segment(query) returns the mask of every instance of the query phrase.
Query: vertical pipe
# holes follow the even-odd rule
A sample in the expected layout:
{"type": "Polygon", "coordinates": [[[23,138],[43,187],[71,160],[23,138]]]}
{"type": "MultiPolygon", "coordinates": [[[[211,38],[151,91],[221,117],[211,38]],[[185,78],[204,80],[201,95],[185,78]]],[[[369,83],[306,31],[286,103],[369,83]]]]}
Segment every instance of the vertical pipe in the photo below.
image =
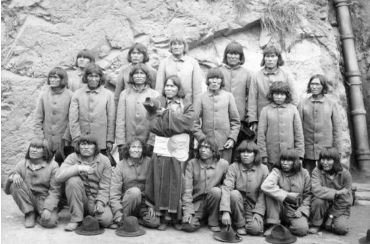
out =
{"type": "Polygon", "coordinates": [[[335,6],[337,10],[337,20],[339,25],[341,37],[343,54],[346,73],[345,75],[349,84],[349,98],[352,110],[351,113],[353,124],[356,151],[355,152],[358,165],[365,174],[370,174],[370,153],[366,117],[366,112],[363,99],[361,75],[359,68],[355,50],[354,36],[352,28],[351,18],[349,10],[349,0],[333,0],[335,6]]]}

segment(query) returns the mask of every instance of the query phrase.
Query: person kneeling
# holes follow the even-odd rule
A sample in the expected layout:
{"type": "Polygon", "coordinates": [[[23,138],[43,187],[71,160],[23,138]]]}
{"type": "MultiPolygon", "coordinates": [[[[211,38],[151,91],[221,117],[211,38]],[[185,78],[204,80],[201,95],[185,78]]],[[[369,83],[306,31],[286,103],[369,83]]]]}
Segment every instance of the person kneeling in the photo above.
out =
{"type": "Polygon", "coordinates": [[[111,224],[113,217],[110,207],[108,205],[110,184],[112,171],[111,164],[108,158],[99,152],[99,148],[96,138],[88,134],[83,134],[78,140],[75,148],[76,152],[68,156],[55,176],[59,183],[65,182],[66,186],[65,190],[71,214],[70,222],[65,228],[66,231],[72,231],[76,229],[86,215],[94,215],[99,221],[100,226],[107,227],[111,224]]]}
{"type": "MultiPolygon", "coordinates": [[[[294,149],[288,148],[282,150],[278,163],[274,165],[272,172],[270,173],[260,187],[266,196],[266,205],[267,209],[266,214],[266,220],[267,224],[280,224],[281,221],[288,225],[291,232],[297,236],[303,236],[307,235],[308,229],[308,221],[311,199],[311,182],[309,174],[306,169],[302,168],[298,152],[294,149]]],[[[265,236],[271,233],[272,226],[264,234],[265,236]]]]}
{"type": "Polygon", "coordinates": [[[351,190],[352,184],[352,180],[351,175],[348,170],[342,167],[340,161],[340,156],[336,148],[330,147],[332,148],[323,148],[320,153],[318,165],[313,171],[312,176],[312,188],[313,198],[311,204],[311,221],[312,225],[309,232],[315,234],[323,224],[325,217],[326,221],[324,227],[328,230],[340,235],[344,235],[348,233],[349,229],[349,223],[350,209],[352,202],[352,194],[351,190]]]}
{"type": "Polygon", "coordinates": [[[55,177],[58,167],[58,163],[52,160],[53,154],[46,140],[36,139],[31,142],[26,153],[25,160],[21,160],[10,173],[6,183],[5,192],[7,195],[11,194],[14,200],[19,208],[25,216],[25,228],[34,228],[36,217],[38,223],[42,226],[48,228],[56,227],[58,223],[58,211],[57,207],[61,193],[61,184],[56,182],[55,177]]]}
{"type": "Polygon", "coordinates": [[[185,190],[182,196],[183,220],[183,230],[187,232],[193,232],[201,227],[201,221],[208,215],[208,224],[211,230],[215,232],[220,231],[219,222],[219,205],[221,198],[221,190],[220,186],[229,166],[228,162],[220,157],[217,145],[213,138],[206,137],[205,139],[200,141],[198,145],[196,157],[188,162],[185,173],[185,190]]]}
{"type": "Polygon", "coordinates": [[[258,146],[252,141],[248,141],[244,140],[236,149],[237,156],[236,157],[237,162],[234,162],[229,168],[222,186],[222,196],[220,206],[220,211],[223,212],[222,217],[222,223],[225,225],[232,225],[232,220],[237,229],[237,233],[241,235],[246,235],[247,233],[251,235],[260,235],[263,231],[263,218],[265,214],[266,207],[264,194],[260,189],[262,183],[268,175],[269,171],[266,165],[262,164],[258,152],[258,146]]]}

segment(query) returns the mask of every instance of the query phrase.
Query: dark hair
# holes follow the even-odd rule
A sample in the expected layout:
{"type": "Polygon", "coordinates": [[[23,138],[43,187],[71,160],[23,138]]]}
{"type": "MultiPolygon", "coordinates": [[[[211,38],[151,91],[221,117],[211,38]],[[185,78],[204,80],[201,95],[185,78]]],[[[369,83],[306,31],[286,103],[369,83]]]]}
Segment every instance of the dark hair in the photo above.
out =
{"type": "Polygon", "coordinates": [[[302,168],[301,163],[299,159],[299,155],[297,151],[295,149],[291,148],[281,149],[280,157],[279,161],[274,164],[274,167],[279,169],[282,170],[281,163],[282,160],[286,160],[293,161],[293,163],[292,168],[290,172],[294,174],[298,173],[301,169],[302,168]]]}
{"type": "Polygon", "coordinates": [[[207,73],[206,83],[208,87],[210,83],[209,84],[209,79],[214,78],[220,78],[222,80],[220,88],[223,88],[225,85],[225,81],[224,76],[220,68],[214,67],[216,68],[211,68],[207,73]]]}
{"type": "Polygon", "coordinates": [[[43,148],[43,160],[48,163],[50,163],[54,155],[49,146],[48,142],[44,139],[37,138],[32,140],[27,150],[25,157],[25,159],[27,159],[31,160],[29,153],[30,153],[30,148],[33,147],[43,148]]]}
{"type": "Polygon", "coordinates": [[[87,58],[90,60],[90,63],[95,63],[95,58],[92,52],[93,51],[91,51],[87,49],[82,49],[84,50],[79,51],[76,58],[76,62],[75,64],[77,68],[78,66],[78,61],[77,63],[78,58],[82,57],[87,58]]]}
{"type": "Polygon", "coordinates": [[[200,155],[199,151],[202,144],[206,144],[210,146],[213,153],[213,159],[214,157],[217,161],[221,159],[220,153],[218,149],[218,146],[214,138],[210,137],[205,137],[205,138],[199,141],[198,144],[196,151],[196,158],[200,159],[200,155]]]}
{"type": "Polygon", "coordinates": [[[172,53],[172,47],[173,43],[178,42],[180,42],[184,44],[184,49],[183,54],[186,54],[188,51],[188,45],[185,38],[178,36],[174,36],[176,37],[172,37],[169,44],[169,52],[172,53]]]}
{"type": "Polygon", "coordinates": [[[128,84],[134,85],[135,83],[133,77],[134,74],[139,70],[143,71],[146,75],[146,79],[145,84],[149,85],[149,87],[152,83],[152,82],[149,70],[146,64],[142,63],[137,63],[139,64],[134,65],[131,70],[129,76],[129,80],[128,84]]]}
{"type": "Polygon", "coordinates": [[[178,92],[176,96],[179,98],[185,98],[186,94],[182,84],[181,80],[178,76],[174,75],[169,77],[168,77],[165,82],[163,88],[162,94],[165,98],[166,97],[165,92],[165,87],[168,81],[171,80],[173,81],[174,85],[178,87],[178,92]]]}
{"type": "Polygon", "coordinates": [[[224,63],[228,65],[227,58],[227,54],[230,53],[236,53],[240,55],[240,65],[243,65],[245,62],[245,56],[244,54],[242,45],[238,42],[236,41],[231,41],[226,47],[224,52],[223,63],[224,63]]]}
{"type": "Polygon", "coordinates": [[[127,159],[129,158],[130,154],[129,155],[129,150],[131,146],[134,142],[139,141],[141,145],[143,151],[142,152],[142,156],[143,158],[149,155],[147,151],[143,140],[137,137],[133,137],[135,138],[130,139],[125,145],[123,149],[122,156],[122,158],[127,159]]]}
{"type": "Polygon", "coordinates": [[[340,155],[337,149],[333,147],[324,147],[326,148],[322,148],[319,155],[318,166],[317,164],[318,169],[323,170],[323,165],[322,167],[321,159],[333,159],[334,161],[333,167],[330,173],[332,172],[335,173],[341,172],[343,169],[343,168],[340,162],[340,155]]]}
{"type": "Polygon", "coordinates": [[[261,164],[261,158],[260,156],[258,147],[254,141],[249,140],[245,140],[240,143],[240,144],[236,149],[236,162],[242,163],[241,162],[241,158],[240,154],[243,152],[247,151],[248,152],[253,152],[255,156],[254,163],[252,164],[257,165],[261,164]]]}
{"type": "Polygon", "coordinates": [[[276,81],[271,84],[267,98],[270,102],[274,102],[273,98],[273,94],[276,93],[282,93],[286,94],[286,98],[285,103],[289,103],[293,101],[292,96],[289,85],[288,83],[281,81],[276,81]]]}
{"type": "Polygon", "coordinates": [[[132,53],[135,49],[144,55],[142,63],[145,63],[149,61],[149,57],[148,55],[147,48],[141,43],[134,43],[130,48],[128,52],[128,54],[127,59],[129,63],[132,63],[131,56],[132,53]]]}
{"type": "Polygon", "coordinates": [[[281,50],[277,46],[273,45],[269,46],[267,46],[263,51],[263,57],[260,65],[263,67],[264,65],[265,67],[265,56],[269,54],[276,54],[274,55],[278,56],[277,66],[283,66],[284,64],[284,60],[282,59],[281,50]]]}
{"type": "Polygon", "coordinates": [[[95,137],[90,134],[86,133],[82,135],[81,135],[76,144],[75,149],[76,154],[80,155],[80,144],[83,143],[94,144],[95,146],[94,157],[98,155],[100,153],[100,149],[99,149],[96,137],[95,137]]]}
{"type": "Polygon", "coordinates": [[[327,78],[323,75],[319,74],[316,74],[312,76],[309,81],[307,87],[307,93],[312,93],[310,86],[312,81],[317,78],[320,82],[323,87],[322,92],[322,94],[327,94],[329,90],[328,82],[327,78]]]}
{"type": "Polygon", "coordinates": [[[50,79],[49,81],[50,76],[52,76],[56,75],[61,79],[60,84],[60,86],[61,88],[68,87],[68,75],[66,71],[63,68],[59,67],[54,67],[48,74],[47,80],[47,84],[50,85],[50,79]]]}
{"type": "Polygon", "coordinates": [[[97,64],[94,63],[90,64],[85,68],[84,73],[82,78],[82,82],[85,84],[89,83],[87,78],[90,74],[94,73],[100,76],[100,85],[104,85],[106,81],[106,78],[101,67],[97,64]]]}

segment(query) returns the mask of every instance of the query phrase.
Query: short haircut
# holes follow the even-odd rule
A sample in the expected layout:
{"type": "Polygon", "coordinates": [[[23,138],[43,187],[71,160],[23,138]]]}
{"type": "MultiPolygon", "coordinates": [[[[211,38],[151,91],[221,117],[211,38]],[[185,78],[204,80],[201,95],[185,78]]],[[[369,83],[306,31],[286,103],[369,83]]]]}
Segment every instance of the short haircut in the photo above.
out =
{"type": "Polygon", "coordinates": [[[134,137],[127,142],[123,148],[122,154],[122,158],[127,159],[130,157],[129,150],[132,144],[137,141],[140,143],[143,151],[142,152],[142,156],[143,158],[149,155],[146,149],[145,144],[143,140],[137,137],[134,137]]]}
{"type": "Polygon", "coordinates": [[[286,82],[280,81],[276,81],[275,83],[274,81],[270,87],[267,97],[268,100],[273,103],[274,102],[273,98],[273,94],[276,93],[282,93],[286,94],[286,98],[285,103],[289,103],[293,101],[292,96],[289,84],[286,82]]]}
{"type": "Polygon", "coordinates": [[[182,84],[181,80],[178,76],[174,75],[169,77],[168,77],[165,82],[163,87],[162,94],[165,98],[166,96],[165,91],[165,87],[168,81],[171,80],[173,81],[174,85],[178,87],[178,91],[177,96],[179,98],[185,98],[186,94],[182,84]]]}
{"type": "Polygon", "coordinates": [[[244,54],[242,45],[240,43],[236,41],[231,41],[226,47],[224,52],[223,63],[227,64],[228,66],[227,58],[227,54],[230,53],[235,53],[240,55],[240,65],[243,65],[245,62],[245,56],[244,54]]]}
{"type": "Polygon", "coordinates": [[[93,136],[93,135],[86,133],[82,135],[81,135],[76,144],[75,151],[77,155],[81,155],[80,150],[80,144],[83,143],[94,144],[95,146],[94,157],[98,155],[100,153],[100,149],[99,149],[96,137],[93,136]]]}
{"type": "Polygon", "coordinates": [[[90,74],[94,73],[100,76],[100,85],[104,85],[106,81],[106,78],[101,67],[98,64],[92,63],[85,68],[84,73],[82,78],[82,82],[85,84],[89,83],[87,78],[90,74]]]}
{"type": "Polygon", "coordinates": [[[184,38],[180,36],[174,36],[176,37],[172,37],[169,44],[169,52],[172,53],[172,45],[176,42],[180,42],[184,44],[184,49],[183,54],[186,54],[188,52],[188,48],[189,48],[187,43],[185,39],[186,38],[184,38]]]}
{"type": "Polygon", "coordinates": [[[92,52],[93,51],[91,51],[87,49],[82,49],[84,50],[79,51],[76,58],[76,62],[75,64],[77,68],[78,66],[78,64],[77,59],[81,57],[88,58],[90,61],[90,63],[95,63],[95,58],[92,52]]]}
{"type": "Polygon", "coordinates": [[[46,163],[50,163],[54,155],[53,154],[48,143],[45,139],[38,138],[32,140],[27,150],[25,157],[25,159],[27,159],[31,160],[30,155],[30,148],[32,147],[43,148],[44,156],[43,154],[43,159],[46,163]]]}
{"type": "Polygon", "coordinates": [[[129,76],[129,80],[128,84],[135,84],[133,77],[134,74],[139,70],[143,71],[146,75],[146,79],[145,84],[146,84],[150,86],[152,83],[151,76],[148,68],[146,64],[142,63],[137,63],[139,64],[134,65],[131,70],[129,76]]]}
{"type": "Polygon", "coordinates": [[[255,159],[253,163],[254,165],[258,165],[261,164],[261,159],[258,147],[254,141],[249,140],[245,140],[240,143],[240,144],[236,149],[236,160],[239,164],[240,163],[242,162],[240,154],[243,152],[247,151],[248,152],[253,152],[255,156],[255,159]]]}
{"type": "Polygon", "coordinates": [[[220,78],[222,80],[220,88],[223,88],[225,85],[225,81],[224,76],[220,68],[214,67],[216,68],[211,68],[207,73],[206,83],[208,87],[210,83],[209,84],[209,79],[214,78],[220,78]]]}
{"type": "Polygon", "coordinates": [[[264,65],[265,67],[265,56],[269,54],[274,54],[279,57],[278,58],[277,66],[279,67],[284,65],[284,60],[282,59],[281,50],[277,46],[274,45],[268,46],[263,50],[263,57],[260,65],[263,67],[264,65]]]}
{"type": "Polygon", "coordinates": [[[47,84],[50,85],[50,79],[49,81],[50,76],[52,76],[56,75],[61,79],[60,84],[60,86],[61,88],[68,87],[68,75],[66,71],[63,68],[59,67],[54,67],[48,74],[47,80],[47,84]]]}
{"type": "Polygon", "coordinates": [[[335,173],[341,172],[343,169],[343,168],[340,162],[340,155],[337,149],[333,147],[324,147],[326,148],[322,148],[319,155],[318,165],[318,169],[323,170],[323,165],[322,167],[321,159],[333,159],[334,161],[332,172],[335,173]]]}
{"type": "Polygon", "coordinates": [[[210,137],[205,137],[205,138],[199,141],[198,144],[196,151],[196,155],[195,157],[199,159],[201,158],[200,155],[199,151],[202,144],[204,144],[209,145],[213,153],[213,159],[214,157],[217,161],[221,158],[217,143],[216,142],[214,138],[210,137]]]}
{"type": "Polygon", "coordinates": [[[132,63],[131,56],[132,53],[135,49],[144,55],[142,64],[143,63],[147,63],[149,60],[148,52],[146,47],[141,43],[134,43],[130,48],[128,52],[128,54],[127,59],[129,63],[132,63]]]}
{"type": "Polygon", "coordinates": [[[298,173],[301,169],[302,168],[301,163],[299,159],[299,155],[298,153],[295,149],[291,148],[281,149],[280,157],[279,161],[274,164],[274,167],[279,169],[283,171],[281,166],[281,162],[282,160],[286,160],[293,161],[293,163],[292,168],[290,172],[294,174],[298,173]]]}
{"type": "Polygon", "coordinates": [[[327,94],[329,90],[329,87],[327,78],[323,75],[319,74],[316,74],[312,76],[309,81],[307,87],[307,93],[312,93],[311,88],[310,86],[312,81],[317,78],[320,82],[323,87],[322,92],[322,94],[327,94]]]}

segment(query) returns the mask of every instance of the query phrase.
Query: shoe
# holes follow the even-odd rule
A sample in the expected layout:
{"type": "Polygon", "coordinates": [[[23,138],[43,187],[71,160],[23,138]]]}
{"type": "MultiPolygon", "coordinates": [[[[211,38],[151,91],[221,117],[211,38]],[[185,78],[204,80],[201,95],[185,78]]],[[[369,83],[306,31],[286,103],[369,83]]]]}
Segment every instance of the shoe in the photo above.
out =
{"type": "Polygon", "coordinates": [[[317,234],[319,230],[319,228],[314,226],[311,226],[308,231],[309,234],[317,234]]]}
{"type": "Polygon", "coordinates": [[[25,216],[25,228],[32,228],[34,227],[36,223],[35,218],[36,217],[34,212],[32,211],[33,212],[26,213],[25,216]]]}
{"type": "Polygon", "coordinates": [[[157,229],[163,231],[167,229],[169,223],[168,222],[164,222],[160,224],[157,229]]]}
{"type": "Polygon", "coordinates": [[[173,225],[174,229],[178,230],[182,230],[182,224],[176,223],[174,224],[173,225]]]}
{"type": "Polygon", "coordinates": [[[63,229],[66,231],[73,231],[77,229],[78,225],[78,223],[70,223],[72,222],[68,223],[68,225],[63,229]]]}
{"type": "Polygon", "coordinates": [[[241,228],[237,228],[237,230],[236,230],[239,235],[247,235],[246,228],[244,227],[239,227],[241,228]]]}
{"type": "Polygon", "coordinates": [[[219,226],[210,226],[210,230],[213,232],[220,232],[221,230],[219,226]]]}
{"type": "Polygon", "coordinates": [[[272,230],[274,226],[273,225],[271,226],[264,232],[264,236],[266,236],[270,235],[272,230]]]}

